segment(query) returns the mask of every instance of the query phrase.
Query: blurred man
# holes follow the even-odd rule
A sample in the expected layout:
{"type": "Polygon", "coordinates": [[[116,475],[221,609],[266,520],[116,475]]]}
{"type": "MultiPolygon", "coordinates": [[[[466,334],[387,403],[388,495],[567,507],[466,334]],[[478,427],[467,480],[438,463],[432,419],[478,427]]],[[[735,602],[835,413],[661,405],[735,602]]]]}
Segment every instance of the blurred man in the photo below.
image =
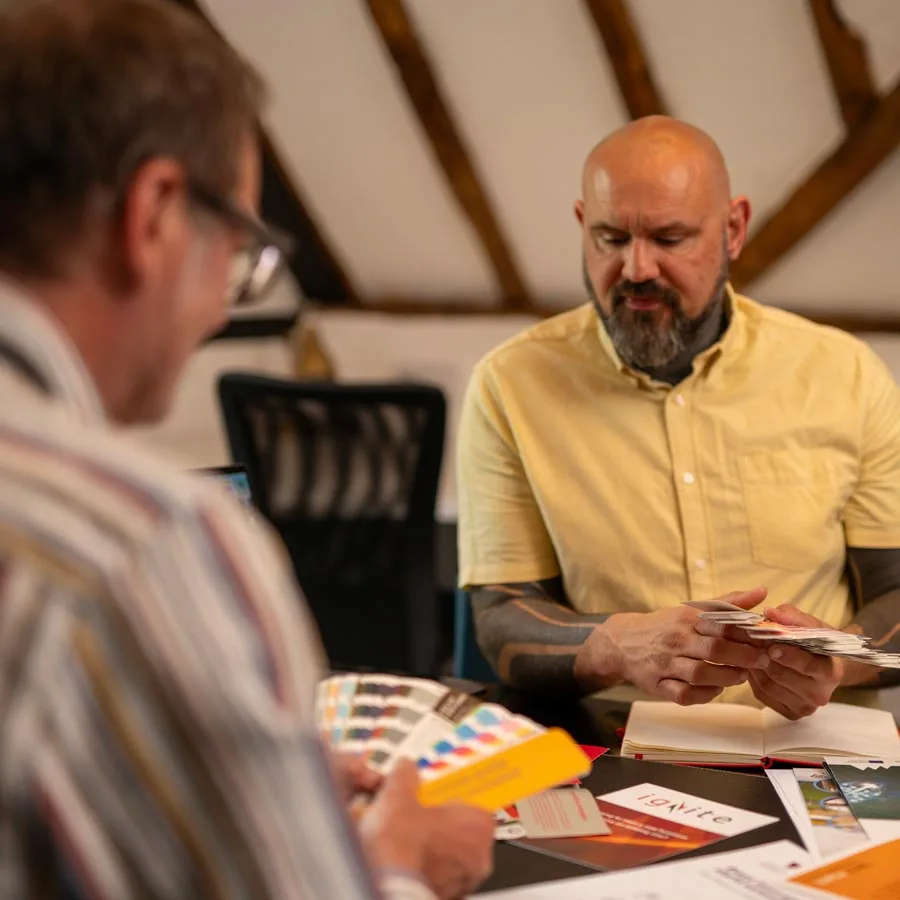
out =
{"type": "Polygon", "coordinates": [[[230,304],[259,296],[278,269],[286,244],[256,217],[260,173],[255,140],[261,86],[248,69],[202,22],[159,0],[51,0],[16,4],[0,20],[0,668],[0,894],[5,897],[71,896],[121,898],[452,898],[470,891],[490,870],[492,817],[469,807],[421,808],[414,766],[401,767],[384,785],[354,761],[327,757],[314,725],[314,684],[323,673],[320,646],[281,555],[222,491],[172,470],[131,448],[107,423],[150,422],[166,413],[179,375],[195,346],[224,323],[230,304]],[[363,791],[375,796],[357,831],[344,811],[345,796],[363,791]]]}
{"type": "Polygon", "coordinates": [[[732,629],[711,626],[680,602],[721,596],[749,609],[768,599],[774,621],[851,629],[875,637],[881,649],[897,650],[900,637],[900,393],[885,366],[862,341],[734,294],[728,283],[729,265],[741,255],[751,214],[747,197],[732,197],[723,156],[708,135],[679,121],[649,116],[614,133],[591,152],[583,170],[583,197],[574,208],[582,233],[585,287],[592,302],[535,326],[489,354],[473,373],[459,430],[460,580],[470,592],[481,646],[505,682],[534,690],[586,692],[625,682],[683,704],[754,698],[792,719],[807,715],[828,701],[837,685],[885,684],[893,673],[812,654],[796,648],[750,646],[732,629]]]}

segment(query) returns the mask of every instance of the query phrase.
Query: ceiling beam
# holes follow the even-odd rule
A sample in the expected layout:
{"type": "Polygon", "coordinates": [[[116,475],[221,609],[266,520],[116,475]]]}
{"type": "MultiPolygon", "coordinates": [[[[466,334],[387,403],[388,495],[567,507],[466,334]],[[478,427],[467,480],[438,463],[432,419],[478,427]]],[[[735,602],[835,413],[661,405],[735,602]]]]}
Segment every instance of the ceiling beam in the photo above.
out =
{"type": "Polygon", "coordinates": [[[765,222],[749,241],[732,269],[731,280],[739,290],[761,274],[801,241],[900,145],[900,82],[891,92],[879,100],[868,116],[853,128],[833,153],[795,190],[778,211],[765,222]]]}
{"type": "MultiPolygon", "coordinates": [[[[365,301],[356,308],[342,307],[327,312],[367,312],[390,315],[422,317],[435,316],[483,317],[491,316],[532,315],[538,318],[547,318],[565,311],[570,307],[560,307],[556,308],[540,307],[527,312],[513,310],[488,302],[476,303],[448,300],[420,300],[392,297],[365,301]]],[[[875,314],[819,314],[808,311],[797,311],[797,314],[811,321],[853,333],[867,333],[900,334],[900,317],[875,314]]]]}
{"type": "Polygon", "coordinates": [[[667,111],[625,0],[584,0],[605,48],[621,94],[631,118],[635,119],[650,115],[666,115],[667,111]]]}
{"type": "Polygon", "coordinates": [[[368,8],[407,92],[408,96],[450,187],[479,238],[496,274],[501,290],[504,305],[515,310],[530,309],[531,301],[508,242],[492,209],[464,143],[451,115],[421,41],[401,0],[366,0],[368,8]]]}
{"type": "MultiPolygon", "coordinates": [[[[265,218],[293,236],[296,242],[296,249],[288,264],[303,293],[325,304],[356,304],[359,298],[358,292],[305,202],[261,122],[259,128],[262,153],[262,184],[261,209],[265,218]]],[[[202,18],[216,33],[226,39],[197,0],[171,0],[202,18]]]]}
{"type": "Polygon", "coordinates": [[[839,12],[836,0],[807,0],[817,29],[820,43],[829,71],[835,94],[846,126],[850,129],[871,113],[878,101],[878,94],[871,72],[865,43],[839,12]]]}

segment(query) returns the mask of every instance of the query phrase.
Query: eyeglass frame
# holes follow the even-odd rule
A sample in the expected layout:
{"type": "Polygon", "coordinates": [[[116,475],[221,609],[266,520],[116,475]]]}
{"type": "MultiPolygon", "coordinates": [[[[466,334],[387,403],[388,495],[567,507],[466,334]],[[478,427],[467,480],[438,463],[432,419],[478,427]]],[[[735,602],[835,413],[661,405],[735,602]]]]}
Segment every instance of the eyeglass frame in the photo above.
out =
{"type": "Polygon", "coordinates": [[[285,232],[243,211],[232,200],[192,182],[189,186],[189,194],[198,203],[233,226],[250,234],[254,241],[253,251],[255,255],[244,284],[229,301],[233,307],[244,307],[256,304],[264,298],[293,253],[296,245],[295,240],[285,232]],[[274,249],[279,256],[262,288],[252,289],[253,277],[267,249],[274,249]]]}

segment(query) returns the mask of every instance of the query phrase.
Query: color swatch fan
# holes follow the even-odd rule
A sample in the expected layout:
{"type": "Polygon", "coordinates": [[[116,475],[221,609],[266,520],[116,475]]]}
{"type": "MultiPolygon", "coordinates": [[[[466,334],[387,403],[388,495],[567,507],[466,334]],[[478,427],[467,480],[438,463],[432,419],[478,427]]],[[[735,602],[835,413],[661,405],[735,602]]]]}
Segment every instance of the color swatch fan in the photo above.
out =
{"type": "Polygon", "coordinates": [[[498,705],[482,703],[469,695],[425,679],[369,674],[333,676],[319,683],[316,701],[317,724],[326,741],[337,751],[359,754],[373,769],[387,775],[400,758],[416,760],[422,782],[420,798],[423,803],[466,802],[493,811],[590,772],[590,759],[568,734],[558,728],[548,730],[529,719],[512,714],[498,705]]]}

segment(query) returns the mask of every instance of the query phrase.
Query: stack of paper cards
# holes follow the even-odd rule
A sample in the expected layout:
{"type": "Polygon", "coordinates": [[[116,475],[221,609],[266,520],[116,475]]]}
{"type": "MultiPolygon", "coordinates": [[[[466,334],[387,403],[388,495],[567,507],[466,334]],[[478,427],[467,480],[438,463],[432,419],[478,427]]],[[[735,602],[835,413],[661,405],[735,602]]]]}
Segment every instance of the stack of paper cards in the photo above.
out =
{"type": "Polygon", "coordinates": [[[591,768],[590,759],[567,734],[559,729],[548,730],[529,719],[511,713],[497,705],[479,702],[476,698],[428,680],[393,676],[348,674],[328,678],[319,684],[316,701],[317,723],[326,741],[337,751],[359,754],[373,770],[387,775],[400,758],[416,760],[423,784],[420,797],[423,803],[466,802],[494,811],[586,774],[591,768]]]}
{"type": "Polygon", "coordinates": [[[889,668],[900,668],[900,654],[883,652],[869,647],[870,638],[827,628],[808,628],[797,626],[788,626],[773,622],[758,613],[746,610],[722,600],[688,601],[684,604],[700,610],[700,618],[719,624],[735,626],[745,631],[747,636],[755,640],[776,643],[794,644],[810,652],[825,655],[849,658],[871,665],[889,668]]]}

